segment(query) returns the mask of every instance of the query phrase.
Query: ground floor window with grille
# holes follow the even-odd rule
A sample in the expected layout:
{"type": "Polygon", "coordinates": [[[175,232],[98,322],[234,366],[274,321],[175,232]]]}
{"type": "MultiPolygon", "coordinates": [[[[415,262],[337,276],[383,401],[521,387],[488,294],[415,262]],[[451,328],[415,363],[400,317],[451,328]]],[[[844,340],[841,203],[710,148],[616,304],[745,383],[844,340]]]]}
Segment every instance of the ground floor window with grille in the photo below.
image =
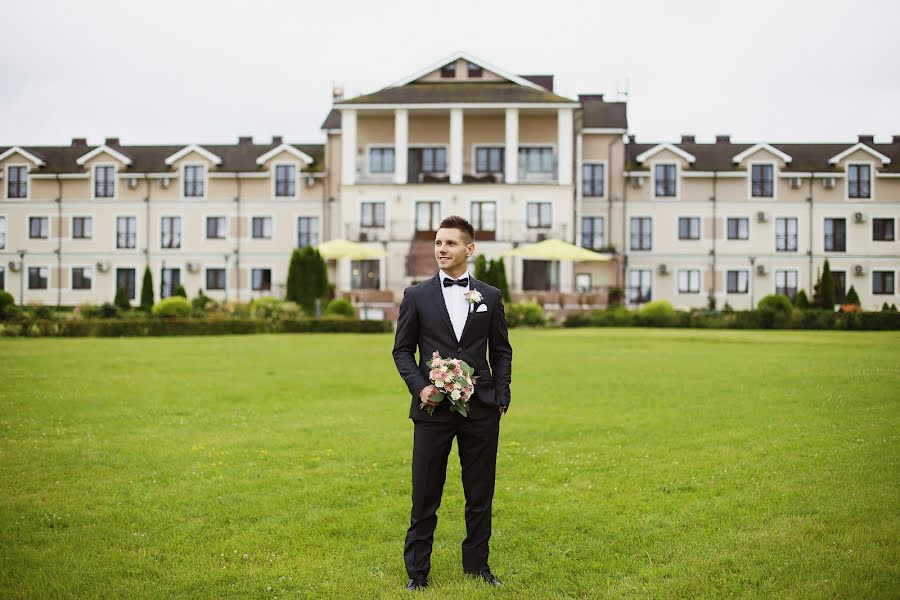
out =
{"type": "Polygon", "coordinates": [[[380,264],[378,260],[359,260],[357,261],[351,261],[351,287],[354,289],[380,289],[380,264]]]}
{"type": "Polygon", "coordinates": [[[793,299],[797,292],[798,278],[798,271],[794,270],[775,270],[775,284],[776,286],[775,293],[785,295],[792,299],[793,299]]]}
{"type": "Polygon", "coordinates": [[[894,294],[895,285],[894,280],[894,271],[873,271],[872,276],[872,294],[894,294]]]}
{"type": "Polygon", "coordinates": [[[745,270],[729,270],[727,273],[727,293],[740,294],[744,294],[748,292],[749,271],[745,270]]]}
{"type": "Polygon", "coordinates": [[[253,291],[271,291],[271,269],[267,268],[254,268],[251,272],[251,283],[253,291]]]}
{"type": "Polygon", "coordinates": [[[629,302],[633,304],[637,304],[649,302],[652,297],[652,271],[649,269],[629,269],[628,292],[629,302]]]}
{"type": "Polygon", "coordinates": [[[136,248],[136,217],[130,216],[121,216],[116,218],[116,243],[118,249],[132,249],[136,248]]]}
{"type": "Polygon", "coordinates": [[[272,239],[272,217],[268,216],[254,216],[252,219],[252,239],[272,239]]]}
{"type": "Polygon", "coordinates": [[[700,293],[700,270],[694,269],[683,269],[678,271],[678,293],[700,293]]]}
{"type": "Polygon", "coordinates": [[[90,290],[92,286],[92,271],[91,267],[73,267],[71,271],[71,286],[73,290],[90,290]]]}
{"type": "Polygon", "coordinates": [[[209,290],[220,291],[225,289],[226,283],[226,272],[225,268],[208,268],[206,271],[206,289],[209,290]]]}
{"type": "Polygon", "coordinates": [[[161,272],[161,277],[160,298],[166,298],[172,296],[177,288],[180,284],[180,268],[163,268],[161,272]]]}
{"type": "Polygon", "coordinates": [[[72,235],[73,239],[92,239],[92,217],[72,217],[72,235]]]}
{"type": "Polygon", "coordinates": [[[318,245],[318,217],[298,217],[298,247],[313,246],[318,245]]]}
{"type": "Polygon", "coordinates": [[[131,301],[136,300],[136,269],[132,268],[116,268],[116,283],[117,289],[124,289],[127,298],[131,301]]]}
{"type": "Polygon", "coordinates": [[[604,217],[582,217],[582,236],[581,243],[582,247],[593,250],[598,250],[604,247],[605,243],[604,238],[604,217]]]}
{"type": "Polygon", "coordinates": [[[28,288],[32,290],[48,289],[49,267],[28,267],[28,288]]]}

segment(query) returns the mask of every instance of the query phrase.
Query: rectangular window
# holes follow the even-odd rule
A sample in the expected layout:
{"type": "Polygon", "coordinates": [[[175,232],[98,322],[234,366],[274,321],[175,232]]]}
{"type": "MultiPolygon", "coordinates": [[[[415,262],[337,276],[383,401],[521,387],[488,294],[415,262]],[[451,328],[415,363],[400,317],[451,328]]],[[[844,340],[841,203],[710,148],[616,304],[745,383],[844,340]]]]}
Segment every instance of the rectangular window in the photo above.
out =
{"type": "Polygon", "coordinates": [[[71,286],[73,290],[91,290],[92,273],[92,269],[89,267],[73,267],[71,271],[71,286]]]}
{"type": "Polygon", "coordinates": [[[793,299],[797,292],[798,271],[794,270],[776,270],[775,275],[775,282],[776,286],[775,293],[785,295],[792,299],[793,299]]]}
{"type": "Polygon", "coordinates": [[[253,291],[271,291],[271,269],[265,268],[255,268],[251,270],[252,288],[253,291]]]}
{"type": "Polygon", "coordinates": [[[630,303],[635,304],[645,303],[650,301],[652,297],[652,272],[648,269],[630,269],[629,274],[628,296],[630,303]]]}
{"type": "Polygon", "coordinates": [[[895,222],[893,218],[875,218],[873,221],[872,237],[873,241],[895,241],[895,222]]]}
{"type": "Polygon", "coordinates": [[[846,298],[846,271],[831,271],[834,285],[836,304],[843,304],[846,298]]]}
{"type": "Polygon", "coordinates": [[[136,217],[130,216],[121,216],[116,218],[116,247],[119,249],[132,249],[136,248],[136,217]]]}
{"type": "Polygon", "coordinates": [[[276,165],[276,197],[294,197],[296,189],[296,167],[293,165],[276,165]]]}
{"type": "Polygon", "coordinates": [[[369,148],[369,169],[371,173],[393,173],[395,168],[394,165],[394,147],[369,148]]]}
{"type": "Polygon", "coordinates": [[[206,271],[206,290],[224,290],[226,283],[226,272],[225,268],[208,268],[206,271]]]}
{"type": "Polygon", "coordinates": [[[456,65],[454,61],[442,67],[440,72],[441,78],[455,78],[456,72],[456,65]]]}
{"type": "Polygon", "coordinates": [[[469,62],[468,65],[468,78],[481,78],[483,74],[482,67],[476,64],[469,62]]]}
{"type": "Polygon", "coordinates": [[[749,218],[727,218],[727,239],[732,240],[747,240],[749,237],[749,218]]]}
{"type": "Polygon", "coordinates": [[[604,221],[604,217],[582,217],[582,234],[581,243],[582,247],[593,250],[599,250],[605,246],[604,234],[605,232],[604,221]]]}
{"type": "Polygon", "coordinates": [[[252,218],[252,239],[272,239],[272,218],[268,216],[256,216],[252,218]]]}
{"type": "Polygon", "coordinates": [[[744,294],[748,292],[748,288],[749,272],[746,270],[729,270],[727,273],[727,293],[744,294]]]}
{"type": "Polygon", "coordinates": [[[94,167],[94,196],[98,198],[111,198],[115,196],[115,169],[113,166],[99,165],[94,167]]]}
{"type": "Polygon", "coordinates": [[[28,194],[28,172],[26,167],[22,166],[10,166],[7,170],[7,198],[27,198],[28,194]]]}
{"type": "Polygon", "coordinates": [[[225,239],[226,235],[226,217],[222,216],[211,216],[206,218],[206,239],[225,239]]]}
{"type": "Polygon", "coordinates": [[[773,165],[752,165],[751,170],[751,193],[752,197],[774,197],[774,188],[773,175],[774,169],[773,165]]]}
{"type": "Polygon", "coordinates": [[[797,251],[797,233],[798,229],[797,218],[776,218],[776,251],[797,251]]]}
{"type": "Polygon", "coordinates": [[[163,268],[161,272],[161,280],[160,294],[161,298],[171,297],[180,284],[180,268],[163,268]]]}
{"type": "Polygon", "coordinates": [[[351,262],[351,289],[379,289],[380,285],[379,268],[379,260],[355,260],[351,262]]]}
{"type": "Polygon", "coordinates": [[[5,268],[4,266],[0,266],[0,291],[5,290],[5,268]]]}
{"type": "Polygon", "coordinates": [[[49,217],[29,217],[29,239],[47,239],[49,236],[49,217]]]}
{"type": "Polygon", "coordinates": [[[362,227],[378,227],[380,228],[385,226],[385,202],[361,202],[361,219],[360,223],[362,227]]]}
{"type": "Polygon", "coordinates": [[[886,294],[884,295],[894,294],[894,271],[873,271],[872,286],[872,293],[875,294],[886,294]]]}
{"type": "Polygon", "coordinates": [[[848,187],[849,197],[854,198],[870,198],[871,191],[870,178],[870,165],[848,165],[848,187]]]}
{"type": "Polygon", "coordinates": [[[313,246],[318,245],[318,217],[298,217],[298,247],[313,246]]]}
{"type": "Polygon", "coordinates": [[[92,217],[72,217],[72,237],[75,239],[88,239],[92,238],[92,217]]]}
{"type": "Polygon", "coordinates": [[[0,216],[0,249],[5,249],[7,241],[7,224],[5,216],[0,216]]]}
{"type": "Polygon", "coordinates": [[[678,293],[700,293],[700,270],[694,269],[684,269],[678,271],[678,293]]]}
{"type": "Polygon", "coordinates": [[[824,221],[824,247],[825,251],[831,251],[842,252],[846,251],[846,220],[842,218],[826,218],[824,221]]]}
{"type": "Polygon", "coordinates": [[[32,290],[44,289],[48,289],[48,277],[49,271],[48,267],[28,267],[28,288],[32,290]]]}
{"type": "Polygon", "coordinates": [[[631,250],[652,250],[652,222],[651,217],[631,217],[631,227],[630,244],[631,250]]]}
{"type": "Polygon", "coordinates": [[[676,164],[657,164],[655,167],[655,197],[676,197],[676,187],[677,183],[676,176],[676,164]]]}
{"type": "Polygon", "coordinates": [[[470,208],[470,222],[476,232],[496,232],[496,201],[476,201],[471,203],[470,208]]]}
{"type": "Polygon", "coordinates": [[[184,197],[204,197],[205,184],[205,167],[201,165],[186,165],[184,168],[184,197]]]}
{"type": "Polygon", "coordinates": [[[551,213],[551,203],[547,202],[527,202],[527,228],[548,228],[552,226],[551,213]]]}
{"type": "Polygon", "coordinates": [[[700,240],[700,217],[680,217],[678,220],[678,234],[679,240],[700,240]]]}
{"type": "Polygon", "coordinates": [[[505,150],[503,146],[499,147],[479,147],[475,149],[476,159],[476,173],[501,173],[504,171],[505,157],[504,158],[505,150]]]}
{"type": "Polygon", "coordinates": [[[527,173],[554,173],[554,156],[552,147],[519,147],[519,169],[527,173]]]}
{"type": "Polygon", "coordinates": [[[446,160],[446,148],[438,147],[429,147],[425,148],[421,148],[421,173],[431,174],[438,173],[443,173],[447,171],[446,160]]]}
{"type": "Polygon", "coordinates": [[[181,247],[181,217],[161,217],[161,247],[165,249],[177,249],[181,247]]]}
{"type": "Polygon", "coordinates": [[[603,197],[605,185],[604,180],[604,164],[583,164],[582,180],[583,196],[588,197],[603,197]]]}
{"type": "Polygon", "coordinates": [[[116,268],[116,287],[124,290],[128,299],[132,301],[136,299],[136,269],[132,268],[116,268]]]}

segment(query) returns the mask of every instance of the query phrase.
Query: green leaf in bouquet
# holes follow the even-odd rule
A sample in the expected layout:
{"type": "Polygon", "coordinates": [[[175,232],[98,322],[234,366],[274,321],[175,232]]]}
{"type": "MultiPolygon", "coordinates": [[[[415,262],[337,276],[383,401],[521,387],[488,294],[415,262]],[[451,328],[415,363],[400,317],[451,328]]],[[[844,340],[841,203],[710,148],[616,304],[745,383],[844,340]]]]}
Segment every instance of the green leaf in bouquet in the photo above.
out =
{"type": "Polygon", "coordinates": [[[465,374],[470,375],[470,376],[474,374],[474,368],[473,368],[465,362],[463,360],[461,363],[461,369],[465,374]]]}

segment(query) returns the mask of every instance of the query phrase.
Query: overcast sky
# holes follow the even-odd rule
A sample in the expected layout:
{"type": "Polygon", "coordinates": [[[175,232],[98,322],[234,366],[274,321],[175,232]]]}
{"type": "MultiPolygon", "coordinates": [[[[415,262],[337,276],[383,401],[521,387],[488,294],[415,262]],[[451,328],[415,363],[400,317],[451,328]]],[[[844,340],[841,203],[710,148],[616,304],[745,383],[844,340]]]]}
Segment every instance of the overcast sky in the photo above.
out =
{"type": "Polygon", "coordinates": [[[239,135],[253,135],[259,143],[281,134],[290,142],[322,142],[320,127],[331,105],[332,83],[343,84],[347,95],[375,91],[460,49],[516,74],[555,74],[557,93],[574,97],[579,93],[603,93],[614,99],[630,80],[629,123],[639,141],[677,140],[682,133],[696,134],[700,142],[726,132],[736,141],[854,141],[859,133],[875,134],[878,142],[900,133],[900,3],[895,0],[818,1],[758,0],[747,2],[668,0],[570,2],[566,1],[348,1],[328,2],[167,0],[85,1],[0,0],[5,16],[0,45],[0,145],[67,145],[72,137],[88,137],[90,144],[118,136],[124,144],[233,143],[239,135]]]}

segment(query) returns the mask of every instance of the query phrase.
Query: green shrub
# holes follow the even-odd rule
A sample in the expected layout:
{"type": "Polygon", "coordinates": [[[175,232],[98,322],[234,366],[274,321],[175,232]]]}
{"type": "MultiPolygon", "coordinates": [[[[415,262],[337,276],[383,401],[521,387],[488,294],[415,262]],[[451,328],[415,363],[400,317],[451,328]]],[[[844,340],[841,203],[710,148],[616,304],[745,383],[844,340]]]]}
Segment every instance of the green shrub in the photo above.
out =
{"type": "Polygon", "coordinates": [[[592,313],[592,323],[595,326],[608,327],[617,327],[634,326],[636,321],[636,313],[627,309],[620,305],[615,305],[605,309],[597,310],[592,313]]]}
{"type": "Polygon", "coordinates": [[[797,293],[794,298],[793,302],[793,306],[799,309],[804,310],[810,308],[810,304],[805,291],[801,289],[797,293]]]}
{"type": "Polygon", "coordinates": [[[678,318],[673,307],[668,301],[662,300],[650,302],[642,306],[638,312],[638,324],[660,327],[675,326],[678,322],[678,318]]]}
{"type": "Polygon", "coordinates": [[[762,297],[757,306],[758,310],[770,310],[772,311],[790,314],[793,307],[790,298],[782,294],[773,294],[762,297]]]}
{"type": "Polygon", "coordinates": [[[521,326],[543,326],[545,322],[542,308],[538,303],[530,301],[524,301],[517,303],[512,303],[505,308],[506,318],[507,324],[509,328],[513,328],[521,326]]]}
{"type": "Polygon", "coordinates": [[[16,307],[14,299],[12,295],[6,291],[0,290],[0,320],[5,320],[13,318],[14,316],[18,314],[18,308],[16,307]]]}
{"type": "Polygon", "coordinates": [[[195,314],[198,313],[214,312],[217,308],[218,304],[216,301],[204,294],[203,290],[201,289],[196,297],[190,301],[195,314]]]}
{"type": "Polygon", "coordinates": [[[192,310],[191,305],[186,298],[180,295],[175,295],[164,299],[154,305],[152,311],[153,315],[166,318],[181,317],[186,317],[190,315],[192,310]]]}
{"type": "Polygon", "coordinates": [[[852,284],[847,294],[844,303],[859,306],[861,306],[861,303],[858,294],[855,289],[855,288],[852,284]]]}
{"type": "Polygon", "coordinates": [[[342,316],[350,318],[356,318],[357,314],[355,309],[351,302],[345,299],[335,299],[329,302],[325,310],[325,315],[332,316],[342,316]]]}
{"type": "Polygon", "coordinates": [[[277,317],[280,319],[298,319],[303,317],[303,312],[299,305],[295,302],[285,301],[280,304],[277,317]]]}
{"type": "Polygon", "coordinates": [[[99,311],[99,316],[102,318],[114,318],[119,315],[119,310],[117,306],[113,304],[106,302],[100,306],[99,311]]]}
{"type": "Polygon", "coordinates": [[[152,308],[154,296],[152,279],[152,275],[148,265],[143,274],[141,293],[140,309],[147,312],[150,312],[152,308]]]}
{"type": "Polygon", "coordinates": [[[187,299],[187,294],[185,289],[183,285],[179,283],[175,290],[173,294],[173,296],[180,296],[186,299],[187,299]]]}
{"type": "Polygon", "coordinates": [[[253,300],[250,305],[250,315],[255,318],[266,319],[274,319],[278,314],[282,301],[275,297],[261,297],[253,300]]]}
{"type": "Polygon", "coordinates": [[[114,303],[119,309],[123,310],[129,310],[131,306],[125,289],[117,285],[114,303]]]}

